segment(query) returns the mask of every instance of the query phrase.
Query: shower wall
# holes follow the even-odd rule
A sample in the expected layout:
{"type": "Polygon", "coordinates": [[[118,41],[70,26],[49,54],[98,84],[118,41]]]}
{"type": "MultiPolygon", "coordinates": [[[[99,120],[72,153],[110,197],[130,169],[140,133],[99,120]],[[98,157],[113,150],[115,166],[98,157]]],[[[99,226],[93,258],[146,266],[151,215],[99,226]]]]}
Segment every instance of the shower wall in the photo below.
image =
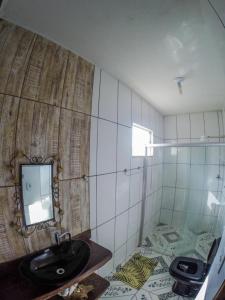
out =
{"type": "MultiPolygon", "coordinates": [[[[224,214],[223,207],[220,203],[224,200],[224,165],[225,161],[224,156],[224,147],[201,147],[165,148],[163,155],[163,176],[162,199],[160,213],[160,222],[180,227],[184,225],[184,221],[188,223],[188,228],[194,231],[209,231],[213,232],[221,229],[224,214]]],[[[164,119],[164,142],[199,142],[201,136],[214,136],[218,137],[224,135],[224,123],[222,111],[212,112],[192,113],[179,115],[167,116],[164,119]]],[[[218,138],[212,138],[208,140],[217,142],[223,140],[218,138]]]]}

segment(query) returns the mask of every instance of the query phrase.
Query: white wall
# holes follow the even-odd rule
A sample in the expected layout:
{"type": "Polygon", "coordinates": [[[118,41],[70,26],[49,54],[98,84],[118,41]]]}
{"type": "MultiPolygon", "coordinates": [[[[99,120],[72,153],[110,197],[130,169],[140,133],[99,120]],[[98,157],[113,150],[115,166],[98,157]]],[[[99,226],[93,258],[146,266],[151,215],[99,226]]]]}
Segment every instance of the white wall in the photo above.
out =
{"type": "MultiPolygon", "coordinates": [[[[132,136],[132,121],[153,130],[155,142],[162,142],[163,138],[163,117],[148,103],[134,92],[128,87],[105,72],[96,67],[95,71],[92,104],[91,129],[90,164],[90,175],[89,179],[90,187],[90,199],[91,205],[90,216],[90,220],[92,232],[92,239],[111,250],[113,253],[113,259],[105,266],[101,270],[101,274],[105,275],[125,259],[137,246],[140,224],[142,193],[143,158],[132,158],[131,154],[132,136]],[[125,168],[128,172],[123,172],[125,168]]],[[[146,209],[145,232],[151,224],[159,220],[161,192],[162,180],[161,181],[162,165],[162,156],[156,151],[154,157],[148,159],[148,179],[146,209]]]]}
{"type": "MultiPolygon", "coordinates": [[[[176,226],[181,226],[187,216],[187,221],[191,229],[214,231],[218,228],[218,219],[221,213],[220,204],[223,200],[224,158],[224,147],[187,147],[183,148],[168,148],[164,150],[163,169],[163,189],[160,219],[161,223],[172,224],[176,226]],[[218,204],[214,203],[210,206],[210,200],[219,202],[218,204]],[[220,175],[221,179],[217,179],[217,175],[220,175]],[[201,214],[201,221],[199,224],[199,217],[201,214]]],[[[224,124],[221,110],[217,112],[208,112],[196,113],[168,116],[164,117],[164,134],[165,142],[199,142],[201,136],[220,136],[224,135],[224,124]]],[[[213,138],[208,141],[223,141],[223,139],[213,138]]]]}

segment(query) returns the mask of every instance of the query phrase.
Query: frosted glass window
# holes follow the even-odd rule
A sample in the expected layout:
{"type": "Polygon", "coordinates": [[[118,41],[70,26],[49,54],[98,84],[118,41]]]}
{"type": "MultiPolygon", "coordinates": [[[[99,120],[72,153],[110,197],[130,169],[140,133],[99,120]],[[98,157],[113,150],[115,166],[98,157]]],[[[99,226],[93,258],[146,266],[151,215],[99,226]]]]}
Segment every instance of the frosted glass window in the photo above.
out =
{"type": "Polygon", "coordinates": [[[137,124],[133,123],[132,130],[132,156],[153,156],[153,147],[150,146],[153,144],[153,131],[147,128],[141,126],[137,124]]]}

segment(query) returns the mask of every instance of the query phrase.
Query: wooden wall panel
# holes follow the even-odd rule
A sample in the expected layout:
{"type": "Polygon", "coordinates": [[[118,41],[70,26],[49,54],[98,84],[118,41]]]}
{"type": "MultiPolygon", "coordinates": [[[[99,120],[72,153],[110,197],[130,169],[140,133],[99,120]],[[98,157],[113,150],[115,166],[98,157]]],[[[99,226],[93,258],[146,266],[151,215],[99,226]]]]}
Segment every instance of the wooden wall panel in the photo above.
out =
{"type": "Polygon", "coordinates": [[[60,124],[59,149],[59,151],[63,167],[63,170],[61,175],[61,179],[70,179],[83,176],[89,174],[89,152],[90,130],[90,117],[83,114],[78,113],[68,110],[62,109],[61,113],[60,124]]]}
{"type": "MultiPolygon", "coordinates": [[[[58,154],[58,141],[59,123],[59,119],[60,109],[54,106],[26,100],[21,98],[17,127],[21,129],[17,132],[16,149],[22,151],[31,157],[34,156],[41,156],[46,157],[58,154]]],[[[42,230],[37,232],[31,236],[26,240],[27,249],[31,252],[35,251],[48,246],[51,242],[51,236],[49,230],[42,230]]],[[[18,159],[17,164],[17,170],[19,170],[19,164],[25,160],[23,159],[18,159]]],[[[19,173],[17,173],[18,180],[19,173]]]]}
{"type": "MultiPolygon", "coordinates": [[[[81,218],[82,214],[82,207],[85,200],[84,198],[86,194],[86,185],[85,180],[82,179],[78,180],[71,180],[61,181],[60,184],[60,200],[62,204],[62,207],[65,213],[65,215],[63,219],[62,225],[64,229],[70,232],[74,235],[75,235],[83,231],[81,218]]],[[[88,209],[87,214],[89,214],[89,210],[88,209]]],[[[85,217],[85,219],[90,217],[88,216],[89,217],[85,217]]]]}
{"type": "Polygon", "coordinates": [[[52,155],[58,154],[58,141],[59,121],[60,109],[54,106],[52,106],[22,99],[21,100],[19,112],[17,126],[20,130],[18,131],[17,136],[16,146],[17,150],[21,150],[25,153],[30,156],[40,156],[46,157],[52,155]]]}
{"type": "MultiPolygon", "coordinates": [[[[13,219],[15,182],[11,179],[11,175],[7,166],[16,150],[20,150],[30,157],[60,155],[63,171],[60,177],[60,195],[65,215],[63,219],[63,225],[65,229],[70,231],[73,235],[89,229],[89,195],[87,182],[82,179],[73,179],[89,173],[90,116],[94,66],[75,54],[38,35],[0,19],[0,152],[0,236],[1,240],[0,251],[0,261],[6,261],[22,255],[51,245],[52,230],[45,230],[37,231],[28,238],[23,238],[8,225],[13,219]]],[[[16,182],[19,183],[19,163],[25,163],[24,159],[20,158],[15,161],[16,173],[16,182]]]]}
{"type": "Polygon", "coordinates": [[[10,220],[12,220],[12,214],[15,207],[14,196],[15,190],[14,186],[9,188],[0,188],[0,245],[0,262],[13,259],[20,256],[24,255],[26,252],[25,244],[22,236],[18,235],[12,227],[10,227],[10,220]]]}
{"type": "Polygon", "coordinates": [[[16,126],[17,119],[19,106],[19,99],[15,97],[9,96],[0,95],[0,142],[0,186],[9,186],[14,184],[14,181],[12,179],[11,173],[8,166],[13,155],[15,150],[15,146],[16,126]]]}
{"type": "Polygon", "coordinates": [[[33,50],[30,59],[22,93],[21,97],[37,100],[46,103],[54,105],[61,106],[66,66],[68,55],[68,51],[59,46],[54,43],[49,41],[42,37],[38,36],[35,42],[33,50]]]}
{"type": "MultiPolygon", "coordinates": [[[[60,109],[54,106],[49,105],[23,99],[20,99],[20,107],[18,116],[17,127],[18,129],[16,139],[16,149],[23,152],[29,157],[36,156],[41,156],[46,157],[58,154],[58,143],[59,121],[60,109]]],[[[25,160],[23,159],[17,159],[17,163],[16,170],[19,171],[19,164],[25,160]]],[[[19,182],[19,172],[16,173],[17,182],[19,182]]]]}
{"type": "Polygon", "coordinates": [[[20,96],[21,91],[23,83],[28,62],[35,38],[35,34],[32,33],[26,30],[8,23],[8,22],[2,20],[0,30],[0,37],[3,39],[0,43],[0,93],[11,95],[20,96]]]}
{"type": "Polygon", "coordinates": [[[87,114],[91,114],[91,108],[92,86],[94,70],[93,66],[85,60],[72,53],[70,53],[68,61],[63,94],[62,106],[69,109],[82,112],[87,114]]]}

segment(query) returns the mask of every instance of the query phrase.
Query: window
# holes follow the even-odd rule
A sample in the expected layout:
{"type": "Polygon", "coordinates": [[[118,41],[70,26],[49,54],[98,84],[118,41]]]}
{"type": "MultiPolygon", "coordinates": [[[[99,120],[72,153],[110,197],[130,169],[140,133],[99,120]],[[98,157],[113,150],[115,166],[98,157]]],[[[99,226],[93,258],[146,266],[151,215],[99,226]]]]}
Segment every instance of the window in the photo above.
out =
{"type": "Polygon", "coordinates": [[[153,144],[153,131],[147,128],[141,126],[137,124],[133,123],[132,130],[132,156],[153,156],[153,147],[149,147],[153,144]]]}

